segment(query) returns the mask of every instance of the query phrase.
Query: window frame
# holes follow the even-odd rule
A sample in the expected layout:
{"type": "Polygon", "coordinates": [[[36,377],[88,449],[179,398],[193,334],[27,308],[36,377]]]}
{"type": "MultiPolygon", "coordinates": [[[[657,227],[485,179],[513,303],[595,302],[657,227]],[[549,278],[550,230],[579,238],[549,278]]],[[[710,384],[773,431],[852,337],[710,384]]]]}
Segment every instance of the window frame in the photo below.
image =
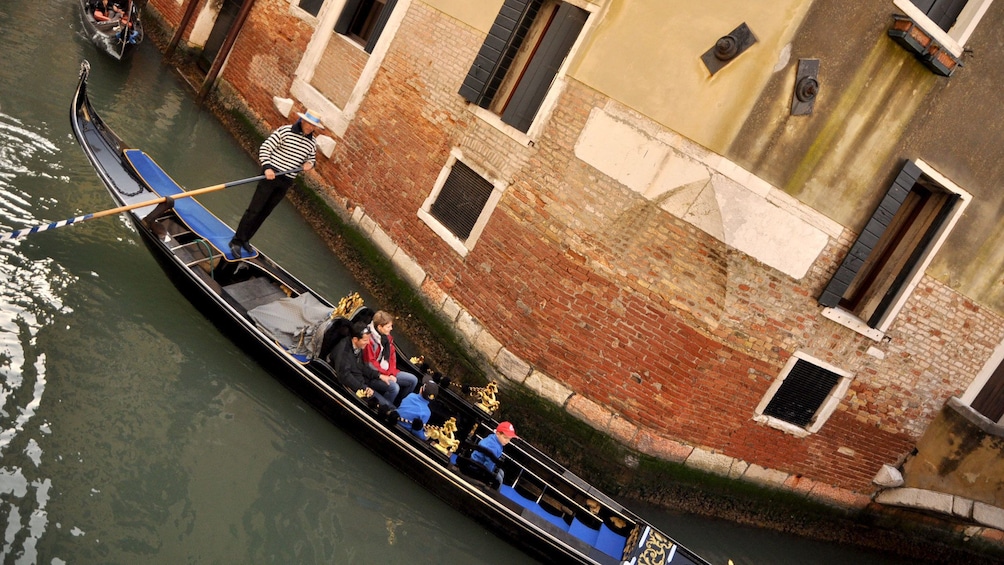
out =
{"type": "Polygon", "coordinates": [[[392,16],[397,7],[398,0],[346,0],[343,4],[334,25],[334,33],[340,36],[351,43],[360,47],[368,54],[372,54],[382,35],[388,21],[392,16]],[[374,17],[368,35],[364,37],[353,31],[364,12],[363,7],[368,3],[369,7],[365,12],[364,22],[374,17]],[[374,7],[379,4],[383,6],[375,16],[374,7]]]}
{"type": "MultiPolygon", "coordinates": [[[[987,386],[999,386],[999,383],[990,383],[1000,379],[1000,372],[1004,370],[1004,341],[1001,341],[996,347],[980,371],[959,399],[961,403],[971,408],[982,416],[987,418],[987,416],[972,406],[987,386]]],[[[999,424],[1004,424],[1004,415],[994,423],[999,424]]]]}
{"type": "MultiPolygon", "coordinates": [[[[819,299],[824,308],[822,312],[823,316],[876,341],[881,341],[916,287],[920,282],[931,262],[950,234],[972,199],[972,195],[939,173],[932,167],[920,159],[908,161],[901,170],[900,175],[912,164],[918,169],[917,181],[921,177],[957,197],[945,219],[937,229],[933,237],[920,252],[918,259],[905,275],[905,279],[892,290],[893,298],[874,324],[870,324],[854,313],[833,302],[832,287],[842,268],[851,258],[854,246],[850,250],[819,299]]],[[[882,212],[880,205],[871,216],[872,220],[882,212]]],[[[898,183],[894,182],[887,193],[896,189],[898,183]]],[[[842,298],[848,287],[844,287],[840,292],[842,298]]],[[[916,182],[910,186],[911,192],[916,182]]],[[[855,243],[862,238],[861,233],[855,243]]]]}
{"type": "Polygon", "coordinates": [[[799,437],[806,437],[819,431],[836,409],[846,394],[853,379],[853,374],[818,359],[802,351],[795,351],[764,395],[754,412],[754,421],[799,437]],[[764,414],[764,412],[796,365],[800,360],[831,372],[837,374],[840,378],[817,409],[809,425],[802,427],[778,418],[764,414]]]}
{"type": "Polygon", "coordinates": [[[482,234],[504,191],[509,184],[486,173],[483,169],[465,158],[460,148],[453,148],[447,161],[437,178],[432,190],[417,213],[418,217],[426,224],[456,252],[464,258],[473,249],[482,234]],[[493,188],[474,225],[468,237],[462,240],[431,214],[431,208],[438,198],[457,161],[462,163],[484,179],[491,183],[493,188]]]}
{"type": "Polygon", "coordinates": [[[994,0],[969,0],[957,19],[955,24],[947,32],[943,30],[923,12],[910,0],[893,0],[893,4],[914,22],[919,27],[938,42],[954,56],[959,59],[964,51],[964,47],[971,35],[994,0]]]}
{"type": "MultiPolygon", "coordinates": [[[[585,0],[557,0],[558,7],[562,4],[568,4],[586,12],[586,19],[557,70],[526,131],[521,130],[505,122],[500,114],[492,110],[480,106],[477,102],[462,94],[464,98],[468,100],[467,109],[487,124],[525,146],[532,146],[552,114],[565,84],[567,71],[595,22],[599,7],[585,0]]],[[[516,68],[510,67],[503,78],[504,83],[516,68]]],[[[533,59],[532,56],[523,67],[518,68],[518,72],[525,71],[533,59]]],[[[495,104],[494,95],[489,107],[495,104]]],[[[484,42],[491,40],[490,35],[484,42]]]]}
{"type": "Polygon", "coordinates": [[[305,0],[291,0],[291,7],[298,12],[315,21],[318,19],[320,14],[324,7],[327,0],[320,0],[317,13],[312,13],[308,10],[304,9],[301,5],[305,0]]]}

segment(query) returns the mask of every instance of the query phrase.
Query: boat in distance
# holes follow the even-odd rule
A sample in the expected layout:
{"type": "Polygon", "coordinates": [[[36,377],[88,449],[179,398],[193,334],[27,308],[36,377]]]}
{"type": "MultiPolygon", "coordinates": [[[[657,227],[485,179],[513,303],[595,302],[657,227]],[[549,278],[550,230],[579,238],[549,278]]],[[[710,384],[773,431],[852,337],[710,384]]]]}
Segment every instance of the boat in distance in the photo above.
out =
{"type": "MultiPolygon", "coordinates": [[[[87,96],[89,65],[84,61],[70,111],[72,129],[78,143],[118,207],[136,206],[125,213],[146,245],[178,288],[199,310],[278,379],[386,461],[449,504],[534,557],[547,562],[644,565],[655,564],[708,565],[706,561],[520,438],[508,443],[499,464],[504,471],[503,482],[471,457],[480,438],[493,434],[499,423],[493,416],[498,412],[497,386],[461,387],[440,379],[440,395],[429,404],[433,414],[424,430],[429,438],[423,441],[398,419],[395,411],[388,412],[341,384],[326,355],[334,339],[345,334],[350,321],[369,321],[374,313],[353,293],[334,303],[322,297],[257,249],[234,256],[228,245],[234,231],[186,193],[146,154],[125,144],[103,121],[87,96]]],[[[421,361],[399,355],[398,366],[416,375],[434,378],[421,361]]]]}
{"type": "Polygon", "coordinates": [[[93,0],[77,0],[85,33],[98,48],[117,60],[121,60],[137,48],[144,38],[143,27],[138,0],[127,0],[124,13],[131,26],[124,25],[119,17],[115,17],[107,21],[100,21],[95,18],[93,0]]]}

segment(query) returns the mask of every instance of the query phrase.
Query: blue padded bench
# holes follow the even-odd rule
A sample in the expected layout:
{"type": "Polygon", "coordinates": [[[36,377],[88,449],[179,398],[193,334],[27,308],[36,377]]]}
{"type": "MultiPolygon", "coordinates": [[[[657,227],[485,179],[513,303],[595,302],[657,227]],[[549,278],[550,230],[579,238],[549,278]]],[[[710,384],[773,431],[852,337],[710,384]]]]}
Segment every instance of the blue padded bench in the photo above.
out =
{"type": "Polygon", "coordinates": [[[521,495],[510,486],[506,485],[502,485],[499,490],[500,493],[519,505],[546,520],[563,531],[567,532],[570,526],[559,517],[548,512],[537,503],[521,495]]]}
{"type": "MultiPolygon", "coordinates": [[[[178,216],[191,231],[209,242],[228,260],[236,260],[229,248],[229,243],[235,231],[192,198],[175,200],[174,208],[178,216]]],[[[155,193],[161,196],[174,196],[186,192],[161,169],[150,157],[140,150],[130,149],[123,152],[135,170],[155,193]]],[[[251,253],[241,250],[241,258],[247,258],[257,256],[256,250],[251,253]]]]}

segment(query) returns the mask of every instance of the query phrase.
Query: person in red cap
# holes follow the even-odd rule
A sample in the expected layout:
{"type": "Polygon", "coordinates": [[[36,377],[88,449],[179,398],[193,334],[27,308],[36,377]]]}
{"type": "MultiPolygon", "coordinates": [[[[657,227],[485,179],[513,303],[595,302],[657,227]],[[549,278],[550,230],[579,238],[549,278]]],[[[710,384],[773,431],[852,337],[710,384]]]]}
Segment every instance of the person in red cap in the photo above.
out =
{"type": "Polygon", "coordinates": [[[485,437],[478,444],[478,448],[471,454],[471,460],[479,463],[495,475],[499,485],[502,484],[504,473],[500,465],[500,459],[503,453],[503,448],[514,438],[518,437],[512,424],[505,420],[496,427],[494,434],[485,437]]]}

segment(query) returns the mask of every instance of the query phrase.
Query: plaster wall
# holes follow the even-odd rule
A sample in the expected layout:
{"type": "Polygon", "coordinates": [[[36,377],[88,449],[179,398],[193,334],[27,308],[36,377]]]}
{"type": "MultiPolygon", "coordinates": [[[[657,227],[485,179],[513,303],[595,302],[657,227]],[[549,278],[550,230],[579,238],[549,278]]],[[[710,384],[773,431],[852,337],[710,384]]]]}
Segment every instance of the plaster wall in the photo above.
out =
{"type": "Polygon", "coordinates": [[[917,452],[903,466],[904,486],[965,497],[998,507],[1004,507],[1004,427],[990,422],[961,403],[956,399],[952,399],[937,416],[917,444],[917,452]]]}
{"type": "Polygon", "coordinates": [[[683,0],[610,1],[599,24],[584,45],[569,72],[570,76],[639,112],[665,127],[715,152],[723,153],[735,138],[775,68],[785,62],[785,45],[791,41],[812,2],[805,0],[758,1],[726,0],[713,5],[683,0]],[[758,38],[756,43],[713,76],[699,57],[744,21],[758,38]]]}
{"type": "Polygon", "coordinates": [[[1004,95],[997,86],[1004,77],[992,54],[1000,47],[995,31],[1004,26],[1004,5],[992,3],[968,39],[962,65],[951,77],[938,77],[888,37],[893,3],[855,3],[815,0],[790,44],[790,61],[774,71],[724,155],[746,169],[856,233],[861,230],[905,159],[921,159],[973,196],[973,202],[928,267],[927,274],[999,314],[1004,309],[1004,191],[1004,164],[1000,148],[1004,146],[1004,125],[993,110],[1004,104],[1004,95]],[[818,58],[820,89],[811,116],[790,116],[790,105],[798,58],[818,58]]]}

